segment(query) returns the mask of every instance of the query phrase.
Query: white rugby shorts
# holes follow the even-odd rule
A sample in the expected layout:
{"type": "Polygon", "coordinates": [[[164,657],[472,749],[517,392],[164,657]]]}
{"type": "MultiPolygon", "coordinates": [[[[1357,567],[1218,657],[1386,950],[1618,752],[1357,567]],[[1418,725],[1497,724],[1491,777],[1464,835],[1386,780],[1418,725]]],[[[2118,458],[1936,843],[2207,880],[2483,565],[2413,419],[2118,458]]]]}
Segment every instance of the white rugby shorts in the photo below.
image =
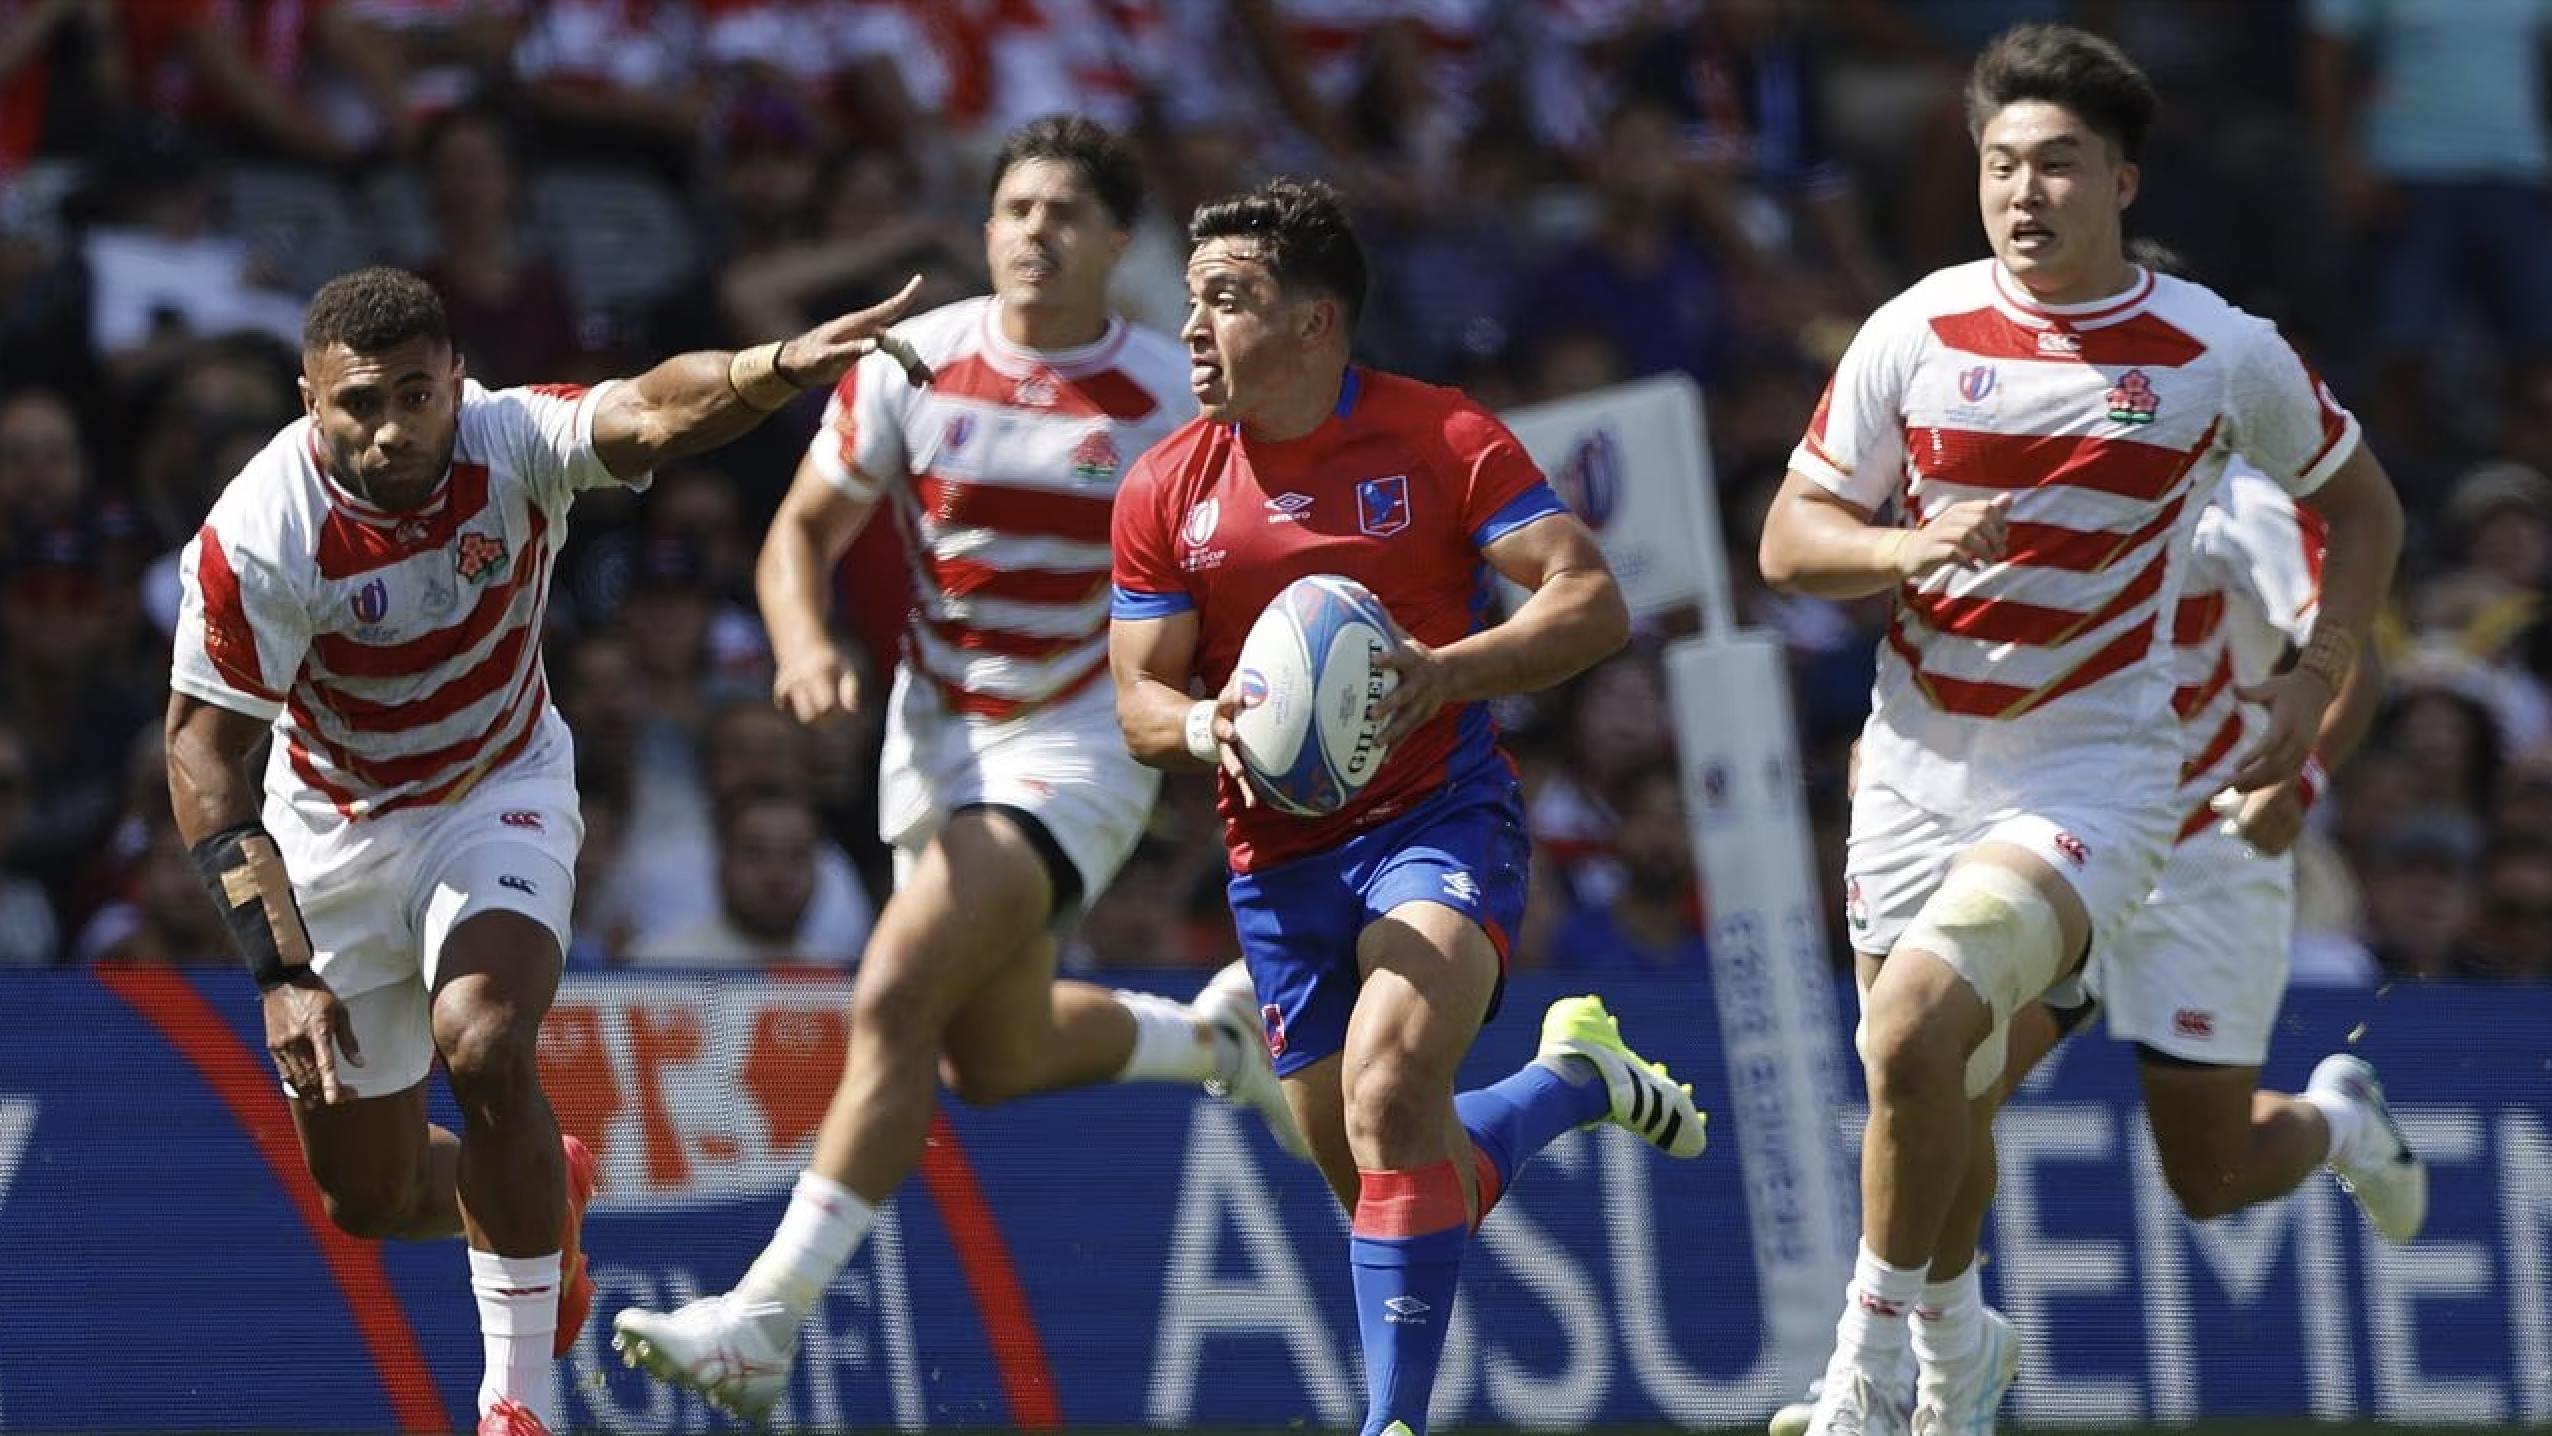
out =
{"type": "Polygon", "coordinates": [[[983,803],[1014,808],[1036,817],[1074,865],[1083,884],[1077,907],[1085,910],[1112,880],[1145,831],[1160,783],[1161,773],[1136,761],[1128,751],[1116,716],[1113,686],[1104,675],[1075,695],[1004,723],[973,722],[947,710],[934,686],[899,667],[890,701],[880,770],[880,836],[893,846],[899,887],[922,852],[958,809],[983,803]]]}
{"type": "Polygon", "coordinates": [[[339,1080],[358,1097],[386,1096],[423,1082],[432,1062],[431,997],[444,944],[462,920],[490,910],[518,912],[548,927],[564,953],[570,936],[576,854],[584,834],[565,729],[552,714],[529,750],[451,804],[398,810],[351,822],[292,804],[270,789],[264,819],[276,841],[314,946],[313,966],[345,1004],[365,1062],[358,1068],[339,1059],[339,1080]]]}
{"type": "Polygon", "coordinates": [[[2177,817],[2165,807],[2148,811],[2069,804],[2036,811],[2005,810],[1965,816],[1938,815],[1916,807],[1886,787],[1864,782],[1854,799],[1846,860],[1846,927],[1853,950],[1866,955],[1885,956],[1960,857],[1985,841],[2013,844],[2038,856],[2071,887],[2088,912],[2095,950],[2138,909],[2163,866],[2177,828],[2177,817]]]}
{"type": "Polygon", "coordinates": [[[2191,1062],[2230,1066],[2263,1065],[2290,968],[2295,895],[2293,855],[2260,855],[2240,838],[2212,825],[2175,848],[2156,887],[2116,934],[2095,945],[2088,985],[2102,1002],[2109,1035],[2191,1062]]]}

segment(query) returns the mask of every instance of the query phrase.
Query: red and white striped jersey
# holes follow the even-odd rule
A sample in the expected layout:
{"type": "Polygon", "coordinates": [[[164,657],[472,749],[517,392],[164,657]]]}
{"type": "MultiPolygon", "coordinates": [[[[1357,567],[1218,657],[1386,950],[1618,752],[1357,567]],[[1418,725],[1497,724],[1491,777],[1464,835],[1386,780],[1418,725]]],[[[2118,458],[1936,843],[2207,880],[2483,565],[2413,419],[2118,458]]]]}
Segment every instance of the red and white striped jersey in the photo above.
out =
{"type": "Polygon", "coordinates": [[[998,299],[983,296],[941,308],[898,327],[934,371],[930,384],[916,389],[887,355],[867,357],[836,387],[809,459],[836,488],[855,499],[887,498],[905,538],[917,603],[903,639],[904,660],[956,712],[1000,722],[1077,692],[1105,673],[1110,586],[1110,513],[1122,475],[1136,457],[1196,413],[1184,350],[1165,336],[1115,320],[1100,341],[1072,351],[1030,351],[1000,335],[998,299]]]}
{"type": "Polygon", "coordinates": [[[1894,501],[1901,523],[1920,523],[1954,502],[2010,495],[2008,554],[1983,570],[1944,570],[1902,590],[1881,653],[1861,775],[1938,814],[1971,814],[2060,800],[2129,807],[2169,804],[2181,757],[2172,663],[2151,661],[2169,640],[2198,516],[2213,495],[2229,453],[2247,458],[2292,494],[2310,494],[2356,449],[2358,426],[2267,322],[2244,313],[2201,286],[2141,271],[2125,293],[2087,305],[2039,306],[1991,259],[1934,273],[1880,309],[1852,341],[1790,462],[1795,471],[1873,514],[1894,501]]]}
{"type": "Polygon", "coordinates": [[[451,469],[432,501],[413,511],[392,513],[370,507],[326,474],[317,434],[307,417],[283,429],[226,488],[181,557],[182,599],[170,681],[176,691],[275,723],[278,756],[268,765],[268,793],[309,814],[359,819],[395,809],[454,801],[486,775],[527,752],[545,723],[553,726],[539,647],[553,566],[566,536],[565,517],[576,492],[618,483],[591,446],[594,405],[610,386],[489,389],[465,381],[451,469]]]}
{"type": "Polygon", "coordinates": [[[2179,835],[2183,840],[2215,824],[2218,816],[2210,806],[2262,728],[2261,711],[2236,699],[2235,688],[2257,684],[2273,674],[2289,648],[2304,644],[2318,611],[2325,529],[2320,519],[2256,469],[2238,460],[2229,466],[2222,486],[2197,523],[2187,584],[2179,602],[2174,626],[2175,710],[2182,721],[2185,751],[2180,801],[2186,817],[2179,835]]]}

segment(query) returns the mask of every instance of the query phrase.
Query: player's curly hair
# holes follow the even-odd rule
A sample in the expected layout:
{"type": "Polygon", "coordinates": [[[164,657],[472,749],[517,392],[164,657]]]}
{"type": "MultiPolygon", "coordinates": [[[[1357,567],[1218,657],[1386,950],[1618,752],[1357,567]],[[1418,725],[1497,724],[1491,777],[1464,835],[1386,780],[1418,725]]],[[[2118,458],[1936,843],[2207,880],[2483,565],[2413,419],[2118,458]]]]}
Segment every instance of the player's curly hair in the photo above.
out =
{"type": "Polygon", "coordinates": [[[1019,164],[1044,159],[1076,166],[1120,228],[1130,228],[1139,217],[1146,197],[1138,159],[1128,141],[1103,125],[1080,115],[1058,114],[1032,120],[1009,134],[995,158],[987,193],[996,193],[1005,176],[1019,164]]]}
{"type": "Polygon", "coordinates": [[[1201,205],[1191,220],[1190,237],[1193,243],[1244,236],[1258,242],[1260,258],[1278,284],[1288,290],[1306,286],[1343,302],[1351,330],[1365,306],[1368,286],[1367,260],[1339,192],[1324,182],[1279,175],[1248,191],[1201,205]]]}
{"type": "Polygon", "coordinates": [[[373,266],[345,273],[323,285],[312,300],[305,319],[302,350],[312,355],[340,343],[357,354],[371,354],[419,338],[448,343],[451,332],[441,299],[429,283],[413,273],[389,266],[373,266]]]}
{"type": "Polygon", "coordinates": [[[2056,105],[2075,114],[2096,133],[2114,143],[2127,161],[2137,161],[2159,106],[2157,92],[2144,72],[2113,42],[2092,33],[2065,25],[2023,23],[2003,32],[1980,53],[1972,69],[1964,96],[1971,139],[1977,138],[1993,115],[2012,104],[2035,101],[2056,105]]]}

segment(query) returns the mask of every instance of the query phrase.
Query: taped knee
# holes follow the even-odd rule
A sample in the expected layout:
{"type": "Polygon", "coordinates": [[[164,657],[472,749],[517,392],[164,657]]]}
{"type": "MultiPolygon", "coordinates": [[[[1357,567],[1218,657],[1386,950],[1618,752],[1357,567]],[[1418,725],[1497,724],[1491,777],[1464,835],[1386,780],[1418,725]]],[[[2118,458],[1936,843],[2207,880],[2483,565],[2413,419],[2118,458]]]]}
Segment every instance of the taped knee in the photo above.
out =
{"type": "Polygon", "coordinates": [[[1968,1061],[1965,1087],[1970,1098],[1987,1094],[2000,1078],[2008,1046],[2008,1023],[2020,1004],[2041,994],[2054,979],[2062,951],[2061,923],[2053,905],[2025,876],[1994,864],[1970,863],[1954,868],[1908,926],[1897,946],[1931,952],[1946,961],[1989,1006],[1992,1029],[1968,1061]]]}

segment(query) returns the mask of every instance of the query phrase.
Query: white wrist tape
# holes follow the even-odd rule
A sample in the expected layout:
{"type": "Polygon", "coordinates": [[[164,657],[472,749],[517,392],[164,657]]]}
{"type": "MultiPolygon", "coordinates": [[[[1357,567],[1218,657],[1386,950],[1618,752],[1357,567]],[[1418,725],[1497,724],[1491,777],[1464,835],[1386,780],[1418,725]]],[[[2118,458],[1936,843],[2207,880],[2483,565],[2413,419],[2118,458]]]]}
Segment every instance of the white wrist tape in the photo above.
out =
{"type": "Polygon", "coordinates": [[[1184,730],[1185,745],[1189,753],[1201,762],[1220,765],[1221,746],[1213,727],[1217,704],[1213,700],[1205,699],[1194,702],[1187,714],[1184,730]]]}

